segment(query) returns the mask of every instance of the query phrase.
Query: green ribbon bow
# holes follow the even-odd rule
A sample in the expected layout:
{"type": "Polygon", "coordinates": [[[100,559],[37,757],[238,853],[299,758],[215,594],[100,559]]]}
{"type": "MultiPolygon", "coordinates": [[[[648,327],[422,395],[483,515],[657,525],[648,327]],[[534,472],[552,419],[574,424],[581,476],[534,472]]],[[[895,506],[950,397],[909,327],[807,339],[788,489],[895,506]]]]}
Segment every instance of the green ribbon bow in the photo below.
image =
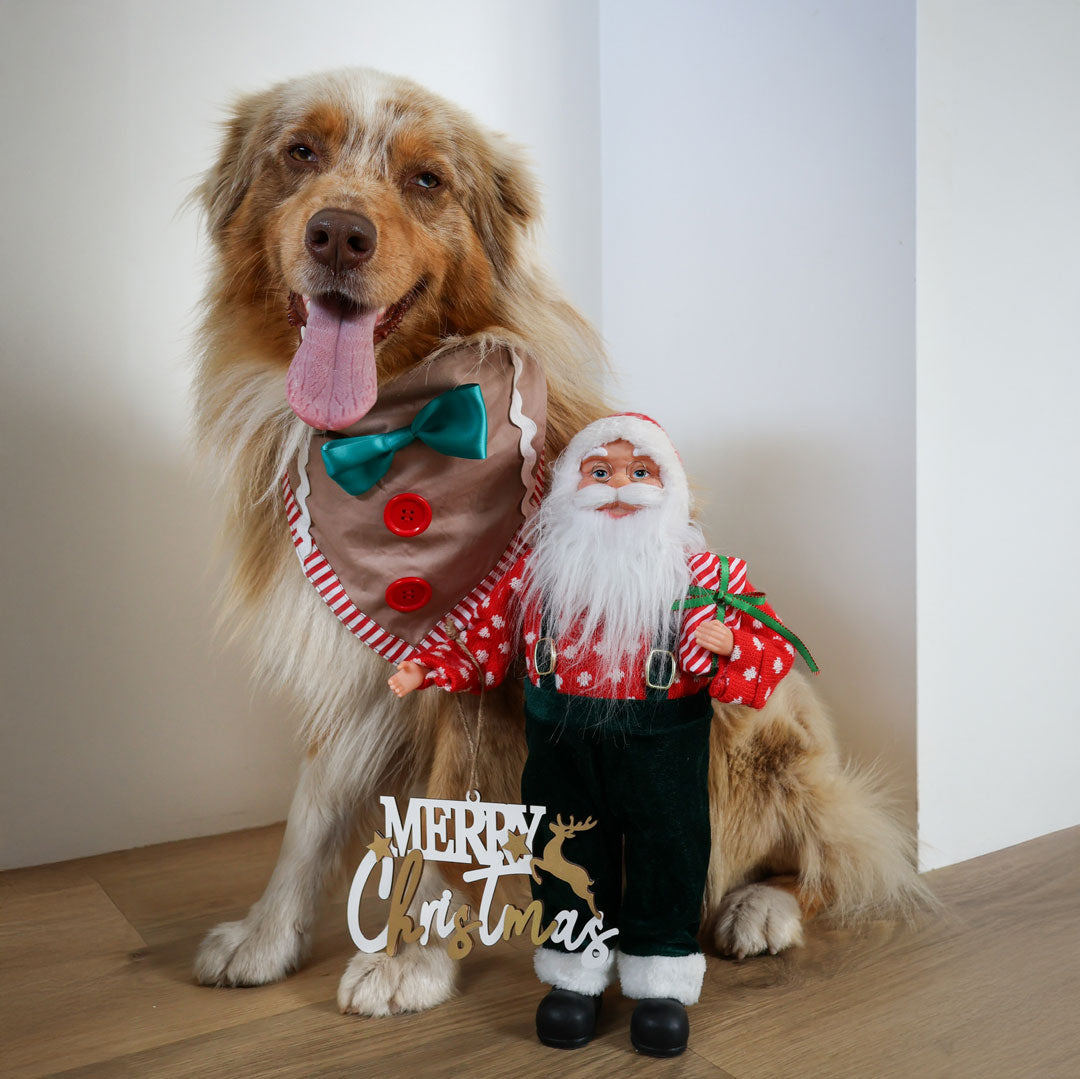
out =
{"type": "Polygon", "coordinates": [[[722,621],[728,607],[734,608],[750,615],[780,635],[796,649],[813,673],[819,673],[819,668],[805,644],[789,629],[762,609],[760,603],[766,599],[765,594],[760,592],[736,594],[729,592],[730,566],[728,557],[720,556],[721,576],[719,588],[715,591],[696,585],[690,585],[686,598],[673,604],[672,611],[680,608],[691,609],[716,604],[716,620],[722,621]]]}
{"type": "Polygon", "coordinates": [[[487,413],[479,384],[465,384],[444,392],[427,403],[408,426],[387,432],[330,440],[322,445],[322,455],[327,474],[350,495],[359,495],[369,490],[386,474],[397,451],[417,440],[444,455],[481,460],[487,457],[487,413]]]}

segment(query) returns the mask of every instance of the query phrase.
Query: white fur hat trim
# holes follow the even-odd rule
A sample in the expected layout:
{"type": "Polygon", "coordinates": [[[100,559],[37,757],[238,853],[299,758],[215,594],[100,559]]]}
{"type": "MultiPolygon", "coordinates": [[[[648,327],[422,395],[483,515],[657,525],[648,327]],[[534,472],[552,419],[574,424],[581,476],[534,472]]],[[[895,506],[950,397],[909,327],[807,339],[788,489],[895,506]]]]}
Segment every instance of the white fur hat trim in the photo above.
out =
{"type": "Polygon", "coordinates": [[[689,517],[689,490],[686,474],[674,445],[664,429],[649,417],[634,413],[620,413],[601,418],[586,426],[573,437],[553,468],[552,488],[576,485],[581,462],[596,448],[621,439],[630,442],[635,452],[651,457],[659,467],[661,481],[669,493],[681,499],[689,517]]]}

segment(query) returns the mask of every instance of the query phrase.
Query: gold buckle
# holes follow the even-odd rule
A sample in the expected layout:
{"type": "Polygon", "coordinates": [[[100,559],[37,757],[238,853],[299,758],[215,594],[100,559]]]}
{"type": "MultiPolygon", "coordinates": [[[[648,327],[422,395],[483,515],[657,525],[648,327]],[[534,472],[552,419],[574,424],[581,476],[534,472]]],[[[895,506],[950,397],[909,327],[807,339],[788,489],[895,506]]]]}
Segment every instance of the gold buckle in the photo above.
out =
{"type": "Polygon", "coordinates": [[[533,660],[536,673],[540,676],[545,676],[551,674],[555,669],[557,652],[554,638],[550,637],[542,637],[537,640],[534,650],[533,660]],[[550,661],[545,669],[541,669],[539,659],[540,646],[546,642],[550,645],[550,661]]]}
{"type": "Polygon", "coordinates": [[[649,654],[646,661],[645,678],[647,687],[651,689],[665,690],[670,688],[675,682],[677,675],[677,668],[675,656],[671,651],[663,649],[652,649],[649,654]],[[671,660],[670,676],[665,684],[654,683],[651,679],[653,657],[657,655],[666,656],[671,660]]]}

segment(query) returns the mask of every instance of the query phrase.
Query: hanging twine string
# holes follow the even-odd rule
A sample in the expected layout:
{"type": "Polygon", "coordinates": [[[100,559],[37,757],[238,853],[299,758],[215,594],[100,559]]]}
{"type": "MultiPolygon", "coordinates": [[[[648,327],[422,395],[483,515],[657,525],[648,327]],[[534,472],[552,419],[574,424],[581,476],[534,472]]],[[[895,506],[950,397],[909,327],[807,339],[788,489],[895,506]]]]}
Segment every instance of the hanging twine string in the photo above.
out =
{"type": "Polygon", "coordinates": [[[482,736],[484,715],[484,694],[485,678],[482,666],[460,637],[460,633],[456,624],[449,618],[444,621],[442,628],[449,640],[453,641],[468,658],[476,670],[478,675],[480,690],[475,730],[471,729],[461,702],[461,694],[453,694],[470,754],[470,763],[466,791],[476,791],[478,759],[482,736]]]}

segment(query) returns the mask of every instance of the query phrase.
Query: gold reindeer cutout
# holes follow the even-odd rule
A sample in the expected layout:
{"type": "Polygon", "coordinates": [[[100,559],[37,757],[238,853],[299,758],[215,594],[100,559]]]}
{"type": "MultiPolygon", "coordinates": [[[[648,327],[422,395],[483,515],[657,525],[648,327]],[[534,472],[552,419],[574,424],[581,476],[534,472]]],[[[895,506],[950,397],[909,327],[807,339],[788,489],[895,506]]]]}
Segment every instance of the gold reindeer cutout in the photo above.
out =
{"type": "Polygon", "coordinates": [[[565,840],[579,832],[591,829],[598,823],[591,816],[578,825],[572,815],[568,824],[563,824],[559,813],[554,824],[548,820],[548,826],[554,837],[547,842],[540,857],[533,856],[531,863],[532,878],[537,884],[541,883],[537,871],[542,869],[554,877],[567,883],[575,894],[586,902],[593,916],[599,918],[591,886],[594,882],[584,867],[569,861],[563,856],[561,848],[565,840]]]}

